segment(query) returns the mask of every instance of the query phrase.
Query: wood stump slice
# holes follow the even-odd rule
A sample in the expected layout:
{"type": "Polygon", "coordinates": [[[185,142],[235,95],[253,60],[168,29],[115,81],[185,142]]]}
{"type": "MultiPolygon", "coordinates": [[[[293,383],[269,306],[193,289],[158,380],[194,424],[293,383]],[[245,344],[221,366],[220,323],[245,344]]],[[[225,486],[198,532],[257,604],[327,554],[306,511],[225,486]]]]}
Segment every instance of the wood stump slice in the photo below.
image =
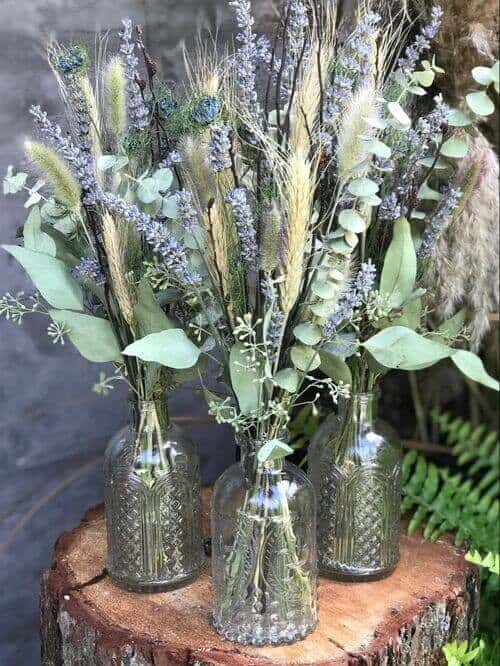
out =
{"type": "MultiPolygon", "coordinates": [[[[211,625],[211,581],[208,571],[188,587],[167,593],[141,595],[130,593],[115,586],[105,574],[106,532],[103,506],[89,511],[73,532],[63,534],[56,544],[51,571],[42,576],[41,604],[42,662],[44,666],[141,666],[145,665],[164,666],[187,664],[200,666],[341,665],[385,665],[408,664],[419,666],[444,663],[440,648],[449,641],[471,639],[476,632],[479,600],[479,576],[476,568],[464,560],[462,551],[455,549],[447,537],[433,544],[426,542],[418,535],[402,537],[402,562],[387,580],[361,584],[339,583],[322,579],[319,588],[320,618],[317,630],[305,640],[290,646],[263,648],[243,646],[221,640],[211,625]]],[[[204,492],[204,529],[208,530],[209,490],[204,492]]]]}

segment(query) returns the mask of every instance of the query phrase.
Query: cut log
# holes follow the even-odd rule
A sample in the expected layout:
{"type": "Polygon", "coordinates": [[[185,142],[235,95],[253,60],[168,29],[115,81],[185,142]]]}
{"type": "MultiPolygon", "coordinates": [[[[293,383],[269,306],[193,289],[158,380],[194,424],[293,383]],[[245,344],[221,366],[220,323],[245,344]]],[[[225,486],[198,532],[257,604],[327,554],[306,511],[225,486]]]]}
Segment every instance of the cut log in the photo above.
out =
{"type": "MultiPolygon", "coordinates": [[[[305,640],[295,645],[271,648],[244,647],[221,640],[211,625],[211,581],[208,572],[188,587],[168,593],[142,595],[130,593],[115,586],[105,574],[106,533],[103,506],[89,511],[77,528],[59,538],[55,548],[52,569],[42,576],[41,605],[42,658],[43,666],[141,666],[145,665],[166,666],[186,664],[205,666],[224,664],[229,666],[310,665],[386,665],[406,664],[421,666],[444,663],[441,649],[448,641],[472,639],[477,627],[479,596],[479,576],[476,568],[465,562],[462,551],[455,549],[447,537],[430,544],[417,535],[402,537],[402,560],[394,574],[386,580],[360,584],[338,583],[322,579],[319,592],[320,620],[317,630],[305,640]]],[[[204,527],[208,530],[209,490],[204,493],[204,527]]]]}

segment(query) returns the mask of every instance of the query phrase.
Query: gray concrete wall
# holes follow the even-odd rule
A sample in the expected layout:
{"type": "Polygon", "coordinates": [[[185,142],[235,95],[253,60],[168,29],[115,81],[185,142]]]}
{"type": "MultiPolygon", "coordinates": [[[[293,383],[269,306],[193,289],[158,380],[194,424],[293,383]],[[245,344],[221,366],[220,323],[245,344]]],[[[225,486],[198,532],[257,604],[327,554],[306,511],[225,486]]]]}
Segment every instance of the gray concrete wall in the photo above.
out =
{"type": "MultiPolygon", "coordinates": [[[[106,441],[126,420],[126,392],[119,388],[106,399],[92,394],[91,387],[98,377],[100,366],[85,362],[71,346],[54,347],[46,335],[44,318],[32,317],[20,328],[0,319],[0,663],[4,666],[39,664],[37,616],[38,576],[49,565],[52,545],[60,532],[73,526],[88,507],[101,501],[101,460],[106,441]]],[[[166,77],[177,78],[180,72],[182,36],[190,41],[200,26],[213,26],[227,18],[226,0],[0,0],[0,175],[4,174],[9,164],[20,166],[23,140],[32,130],[27,108],[33,103],[39,103],[51,114],[57,115],[61,109],[53,79],[43,56],[43,43],[53,33],[61,41],[84,38],[92,44],[94,32],[104,29],[118,30],[121,17],[127,16],[144,25],[152,49],[161,56],[166,77]]],[[[211,481],[223,470],[234,454],[231,433],[213,427],[195,427],[190,430],[200,444],[205,481],[211,481]]],[[[0,197],[0,243],[14,243],[16,230],[25,218],[21,199],[0,197]]],[[[0,292],[30,290],[30,282],[12,259],[0,252],[0,292]]],[[[184,388],[172,398],[172,413],[182,416],[204,414],[204,405],[184,388]]]]}

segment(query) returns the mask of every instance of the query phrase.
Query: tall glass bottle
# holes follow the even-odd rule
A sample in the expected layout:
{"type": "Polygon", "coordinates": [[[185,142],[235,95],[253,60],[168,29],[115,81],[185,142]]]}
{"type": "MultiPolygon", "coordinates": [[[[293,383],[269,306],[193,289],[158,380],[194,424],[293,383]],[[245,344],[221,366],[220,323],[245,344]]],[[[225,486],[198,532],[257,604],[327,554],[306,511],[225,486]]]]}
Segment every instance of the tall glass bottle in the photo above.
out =
{"type": "Polygon", "coordinates": [[[311,445],[309,453],[309,474],[318,496],[318,555],[320,572],[326,576],[340,580],[355,581],[377,580],[388,576],[399,562],[399,535],[402,449],[396,435],[390,427],[375,418],[377,400],[375,394],[359,393],[353,395],[339,417],[331,417],[318,432],[311,445]]]}
{"type": "Polygon", "coordinates": [[[146,592],[159,592],[182,586],[190,582],[200,574],[205,562],[200,519],[201,513],[201,489],[198,452],[194,444],[178,426],[170,422],[165,400],[159,400],[133,402],[131,424],[110,442],[105,455],[104,478],[108,548],[107,569],[110,576],[117,584],[131,591],[146,592]]]}
{"type": "Polygon", "coordinates": [[[229,468],[218,480],[214,489],[212,512],[212,559],[214,607],[213,614],[214,625],[223,638],[245,644],[260,645],[274,645],[293,642],[304,638],[315,628],[317,621],[317,574],[316,551],[315,500],[314,489],[302,471],[281,459],[262,463],[257,462],[255,454],[243,452],[242,461],[229,468]]]}

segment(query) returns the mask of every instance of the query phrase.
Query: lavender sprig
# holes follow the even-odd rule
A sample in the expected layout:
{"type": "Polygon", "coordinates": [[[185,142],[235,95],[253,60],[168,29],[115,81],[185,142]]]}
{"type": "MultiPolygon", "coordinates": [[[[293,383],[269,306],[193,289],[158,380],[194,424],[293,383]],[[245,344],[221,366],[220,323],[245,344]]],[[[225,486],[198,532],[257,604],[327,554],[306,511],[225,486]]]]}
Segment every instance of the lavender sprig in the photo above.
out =
{"type": "Polygon", "coordinates": [[[295,70],[298,64],[304,44],[305,36],[305,31],[309,23],[306,6],[299,0],[293,0],[289,3],[288,14],[287,28],[284,41],[284,59],[283,64],[278,58],[275,63],[275,71],[282,70],[281,81],[281,100],[285,105],[289,102],[292,89],[295,70]]]}
{"type": "Polygon", "coordinates": [[[226,195],[226,201],[231,207],[234,217],[240,243],[242,258],[244,262],[250,270],[255,270],[258,254],[258,250],[255,225],[251,208],[248,203],[246,191],[242,188],[235,188],[226,195]]]}
{"type": "Polygon", "coordinates": [[[254,117],[258,117],[261,111],[256,88],[256,64],[259,52],[254,26],[255,21],[251,11],[251,4],[249,0],[230,0],[229,5],[235,9],[237,24],[241,31],[235,36],[240,45],[235,56],[236,81],[241,105],[254,117]]]}
{"type": "Polygon", "coordinates": [[[102,272],[99,262],[95,259],[87,258],[82,258],[78,265],[73,268],[72,273],[75,278],[80,282],[91,281],[100,286],[105,285],[106,279],[102,272]]]}
{"type": "Polygon", "coordinates": [[[85,205],[93,205],[99,200],[99,188],[95,177],[93,161],[91,155],[86,151],[75,145],[68,136],[64,136],[61,127],[51,122],[48,117],[46,112],[42,111],[39,106],[32,106],[30,110],[31,115],[34,117],[35,123],[43,137],[62,155],[71,166],[82,189],[82,200],[85,205]]]}
{"type": "Polygon", "coordinates": [[[442,197],[436,210],[431,217],[427,226],[424,232],[421,245],[419,249],[419,257],[423,259],[431,258],[437,242],[444,232],[449,221],[459,204],[462,193],[460,189],[450,186],[442,193],[442,197]]]}
{"type": "Polygon", "coordinates": [[[374,289],[377,271],[371,259],[368,259],[368,261],[361,264],[361,267],[356,277],[355,284],[356,290],[365,296],[374,289]]]}
{"type": "Polygon", "coordinates": [[[120,215],[127,221],[133,224],[144,237],[154,253],[160,256],[168,269],[173,273],[180,282],[186,285],[196,285],[201,281],[201,277],[195,272],[190,271],[188,265],[187,251],[184,245],[170,233],[162,223],[140,211],[138,207],[111,193],[103,193],[101,201],[110,213],[120,215]]]}
{"type": "Polygon", "coordinates": [[[176,200],[179,212],[179,219],[183,228],[191,233],[198,218],[197,212],[193,204],[193,199],[190,191],[183,189],[176,192],[176,200]]]}
{"type": "Polygon", "coordinates": [[[228,127],[221,125],[213,125],[211,128],[211,137],[208,148],[208,160],[210,168],[213,172],[217,173],[225,170],[231,168],[231,157],[230,152],[231,148],[230,131],[228,127]]]}
{"type": "Polygon", "coordinates": [[[147,128],[149,124],[149,112],[144,102],[138,82],[138,59],[135,54],[135,45],[132,39],[132,21],[129,19],[123,19],[123,29],[120,34],[121,38],[121,44],[120,51],[123,57],[125,67],[124,72],[127,82],[127,86],[128,100],[127,105],[128,109],[130,126],[139,130],[147,128]]]}
{"type": "Polygon", "coordinates": [[[414,70],[423,53],[430,49],[432,40],[436,37],[439,32],[442,23],[443,11],[439,5],[434,5],[431,10],[431,19],[429,23],[423,27],[411,45],[406,48],[404,56],[398,60],[398,67],[409,75],[414,70]]]}
{"type": "Polygon", "coordinates": [[[357,24],[354,30],[345,42],[345,46],[341,49],[332,86],[328,87],[325,92],[324,118],[328,121],[335,121],[342,111],[342,102],[349,100],[358,88],[362,86],[366,76],[369,75],[372,55],[372,42],[377,32],[377,26],[381,19],[380,15],[373,12],[367,12],[357,24]]]}

